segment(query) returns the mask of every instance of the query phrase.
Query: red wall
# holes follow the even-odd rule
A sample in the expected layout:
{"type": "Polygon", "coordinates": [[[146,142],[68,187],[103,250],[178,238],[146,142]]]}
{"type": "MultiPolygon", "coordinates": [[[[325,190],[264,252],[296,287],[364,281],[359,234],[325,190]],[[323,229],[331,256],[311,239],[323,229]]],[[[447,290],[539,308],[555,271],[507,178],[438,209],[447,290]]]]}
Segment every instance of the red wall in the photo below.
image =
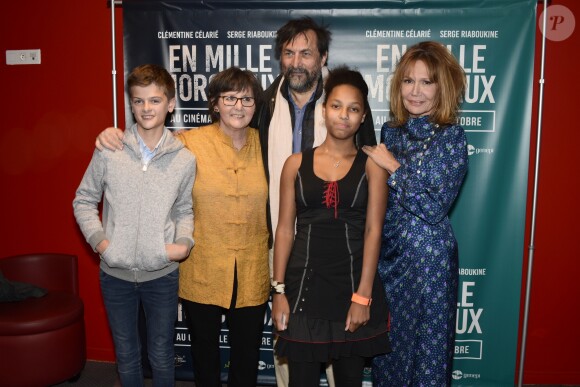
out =
{"type": "MultiPolygon", "coordinates": [[[[112,343],[99,290],[97,257],[87,246],[75,223],[71,204],[75,191],[90,159],[96,134],[113,123],[112,112],[111,16],[105,0],[47,2],[43,0],[5,3],[0,18],[0,51],[8,50],[41,48],[42,65],[7,66],[2,58],[0,76],[2,112],[8,116],[0,131],[0,178],[3,183],[0,192],[2,232],[0,256],[32,252],[65,252],[79,255],[81,292],[85,307],[88,358],[98,360],[114,360],[112,343]]],[[[524,383],[580,383],[580,338],[577,327],[580,316],[580,306],[577,274],[580,270],[580,255],[577,243],[580,238],[580,205],[572,198],[578,196],[580,174],[576,168],[575,149],[580,143],[580,129],[573,117],[577,109],[578,65],[570,58],[580,47],[579,26],[570,39],[560,42],[547,42],[547,52],[542,147],[535,245],[533,279],[524,383]]],[[[569,7],[578,19],[580,12],[578,0],[562,0],[556,2],[569,7]]],[[[118,69],[122,78],[122,39],[117,38],[118,69]]],[[[121,10],[117,9],[117,36],[121,36],[121,10]]],[[[119,104],[119,123],[124,122],[122,100],[119,104]]],[[[538,75],[540,52],[539,44],[535,68],[538,75]]],[[[537,108],[531,120],[535,128],[537,121],[537,108]]],[[[536,108],[538,84],[536,80],[534,104],[536,108]]],[[[530,172],[530,199],[533,176],[530,172]]],[[[527,256],[527,245],[521,248],[527,256]]],[[[122,79],[117,87],[122,90],[122,79]]]]}
{"type": "Polygon", "coordinates": [[[79,231],[72,212],[72,198],[90,159],[96,134],[104,128],[112,124],[112,85],[111,22],[110,11],[105,0],[51,2],[42,0],[29,0],[5,3],[0,15],[0,49],[2,56],[0,67],[1,110],[6,116],[5,124],[0,125],[0,179],[2,186],[0,197],[2,231],[0,256],[32,252],[65,252],[79,255],[80,289],[85,306],[88,358],[93,359],[114,360],[113,348],[98,284],[98,262],[79,231]],[[4,58],[5,50],[32,49],[41,48],[41,65],[7,66],[4,58]]]}
{"type": "MultiPolygon", "coordinates": [[[[580,384],[580,335],[577,328],[580,317],[580,244],[580,205],[578,201],[580,189],[580,176],[577,147],[580,142],[580,126],[575,116],[579,109],[577,95],[580,90],[578,51],[580,47],[580,3],[576,0],[554,0],[550,4],[567,6],[575,16],[576,26],[572,35],[566,40],[559,42],[546,41],[546,49],[544,94],[536,220],[533,260],[532,287],[524,372],[524,382],[538,384],[580,384]]],[[[538,95],[540,74],[541,36],[538,31],[536,49],[533,122],[533,134],[537,132],[538,114],[538,95]]],[[[523,248],[527,258],[530,239],[531,205],[536,145],[535,138],[531,147],[530,174],[526,244],[523,248]]],[[[538,18],[544,8],[538,6],[538,18]]]]}

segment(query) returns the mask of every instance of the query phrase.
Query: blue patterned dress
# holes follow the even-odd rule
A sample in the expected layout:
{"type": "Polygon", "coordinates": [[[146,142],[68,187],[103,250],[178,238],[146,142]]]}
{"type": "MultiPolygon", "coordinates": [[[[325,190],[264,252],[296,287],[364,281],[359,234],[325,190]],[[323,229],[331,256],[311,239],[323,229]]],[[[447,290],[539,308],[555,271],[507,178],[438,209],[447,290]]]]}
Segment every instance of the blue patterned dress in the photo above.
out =
{"type": "Polygon", "coordinates": [[[460,189],[468,167],[467,144],[463,129],[459,126],[440,127],[429,122],[427,117],[411,118],[402,128],[392,128],[385,124],[381,132],[381,139],[401,164],[398,170],[389,177],[389,196],[378,270],[389,301],[391,316],[390,334],[392,353],[374,358],[373,366],[374,385],[379,387],[430,386],[448,386],[451,382],[452,363],[457,302],[458,270],[458,252],[456,240],[448,217],[448,213],[460,189]]]}

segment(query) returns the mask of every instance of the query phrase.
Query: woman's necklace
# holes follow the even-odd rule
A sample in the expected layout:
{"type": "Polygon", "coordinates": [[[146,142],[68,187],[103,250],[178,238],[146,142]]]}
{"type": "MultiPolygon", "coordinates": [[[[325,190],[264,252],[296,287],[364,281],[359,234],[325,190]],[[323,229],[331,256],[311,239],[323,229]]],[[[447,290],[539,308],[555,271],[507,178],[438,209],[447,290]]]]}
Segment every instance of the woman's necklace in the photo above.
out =
{"type": "Polygon", "coordinates": [[[340,159],[339,159],[332,161],[333,157],[330,154],[325,144],[324,149],[324,151],[328,156],[331,160],[331,162],[334,168],[338,168],[342,160],[340,159]]]}

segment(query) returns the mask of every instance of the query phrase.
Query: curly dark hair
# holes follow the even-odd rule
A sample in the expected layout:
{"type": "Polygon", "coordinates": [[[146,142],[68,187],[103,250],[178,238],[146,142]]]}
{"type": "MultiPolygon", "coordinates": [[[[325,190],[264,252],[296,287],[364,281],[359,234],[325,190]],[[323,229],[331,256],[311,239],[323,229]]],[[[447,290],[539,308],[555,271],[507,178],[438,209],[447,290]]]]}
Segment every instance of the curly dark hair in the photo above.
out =
{"type": "Polygon", "coordinates": [[[284,45],[293,40],[300,34],[304,34],[311,29],[317,36],[317,45],[320,56],[328,55],[328,52],[331,40],[331,33],[327,27],[327,26],[317,24],[311,17],[303,17],[302,18],[290,20],[277,31],[277,35],[275,43],[275,56],[278,61],[280,59],[282,51],[284,45]]]}
{"type": "Polygon", "coordinates": [[[331,70],[324,84],[325,97],[324,98],[324,104],[326,104],[328,97],[334,88],[341,85],[349,85],[358,89],[361,93],[364,102],[365,114],[371,110],[368,101],[368,86],[360,72],[352,69],[345,65],[341,65],[331,70]]]}

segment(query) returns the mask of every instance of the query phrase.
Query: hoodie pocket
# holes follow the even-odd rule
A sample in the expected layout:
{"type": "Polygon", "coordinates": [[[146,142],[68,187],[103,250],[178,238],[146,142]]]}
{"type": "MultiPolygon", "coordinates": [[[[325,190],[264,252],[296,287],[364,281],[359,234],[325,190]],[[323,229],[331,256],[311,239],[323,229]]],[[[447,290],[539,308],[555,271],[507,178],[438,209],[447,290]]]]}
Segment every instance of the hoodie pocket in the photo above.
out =
{"type": "Polygon", "coordinates": [[[111,239],[107,248],[101,255],[101,259],[110,267],[112,268],[129,269],[133,269],[133,260],[126,252],[124,253],[120,251],[115,242],[114,239],[111,239]]]}
{"type": "Polygon", "coordinates": [[[163,236],[161,235],[158,237],[154,238],[154,240],[148,241],[147,245],[139,246],[137,256],[138,264],[138,269],[148,271],[155,271],[163,269],[172,263],[169,259],[167,253],[165,246],[166,246],[163,236]]]}

